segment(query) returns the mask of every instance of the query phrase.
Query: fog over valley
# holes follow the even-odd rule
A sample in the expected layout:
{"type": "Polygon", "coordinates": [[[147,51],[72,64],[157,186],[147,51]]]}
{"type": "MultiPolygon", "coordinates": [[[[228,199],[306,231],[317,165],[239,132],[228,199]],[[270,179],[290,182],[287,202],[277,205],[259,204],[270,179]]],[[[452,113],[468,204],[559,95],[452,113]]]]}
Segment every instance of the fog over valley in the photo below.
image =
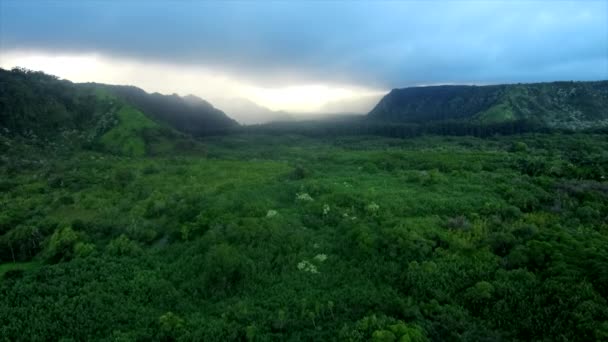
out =
{"type": "MultiPolygon", "coordinates": [[[[94,2],[31,1],[23,2],[7,0],[1,3],[0,66],[4,68],[19,66],[42,71],[76,82],[95,82],[138,86],[149,92],[193,94],[211,102],[226,103],[225,99],[242,99],[273,111],[293,113],[367,113],[382,95],[394,88],[422,85],[451,84],[486,84],[566,80],[594,80],[606,78],[608,67],[606,32],[608,32],[606,1],[562,2],[552,6],[536,1],[510,3],[498,1],[442,2],[441,5],[415,1],[374,3],[308,2],[262,4],[250,2],[177,2],[167,6],[164,2],[152,1],[144,6],[135,2],[98,4],[94,2]]],[[[251,108],[251,113],[235,112],[242,122],[261,122],[274,115],[251,108]]],[[[244,107],[236,103],[229,107],[244,107]]]]}
{"type": "Polygon", "coordinates": [[[63,341],[254,342],[277,341],[403,342],[488,341],[580,342],[608,341],[608,0],[378,0],[256,0],[216,1],[0,0],[0,341],[63,341]]]}

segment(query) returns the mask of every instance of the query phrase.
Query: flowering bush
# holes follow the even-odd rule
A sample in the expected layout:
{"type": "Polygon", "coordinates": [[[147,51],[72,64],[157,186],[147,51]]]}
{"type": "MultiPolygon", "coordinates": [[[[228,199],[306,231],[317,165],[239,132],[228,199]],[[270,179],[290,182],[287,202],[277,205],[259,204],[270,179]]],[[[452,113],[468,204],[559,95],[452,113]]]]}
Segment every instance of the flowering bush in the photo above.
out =
{"type": "Polygon", "coordinates": [[[325,254],[317,254],[313,259],[319,262],[323,262],[327,259],[327,255],[325,254]]]}
{"type": "Polygon", "coordinates": [[[306,260],[302,260],[304,261],[299,262],[297,266],[298,270],[299,270],[312,273],[319,273],[316,266],[310,262],[306,260]]]}
{"type": "Polygon", "coordinates": [[[296,196],[296,200],[301,201],[310,202],[315,200],[307,193],[297,193],[296,196]]]}
{"type": "Polygon", "coordinates": [[[323,215],[325,215],[329,214],[330,210],[330,208],[328,204],[324,204],[323,207],[323,215]]]}
{"type": "Polygon", "coordinates": [[[379,209],[380,208],[379,205],[374,202],[373,202],[366,206],[366,211],[370,213],[376,213],[379,209]]]}

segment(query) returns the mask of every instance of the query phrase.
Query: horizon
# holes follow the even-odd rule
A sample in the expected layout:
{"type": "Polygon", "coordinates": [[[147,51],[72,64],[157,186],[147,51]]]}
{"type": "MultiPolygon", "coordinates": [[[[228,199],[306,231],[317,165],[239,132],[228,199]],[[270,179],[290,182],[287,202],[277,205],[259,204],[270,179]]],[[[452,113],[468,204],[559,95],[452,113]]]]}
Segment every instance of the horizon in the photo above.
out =
{"type": "Polygon", "coordinates": [[[0,333],[5,341],[387,341],[608,341],[608,0],[574,1],[529,0],[321,1],[256,0],[218,1],[0,0],[0,333]]]}
{"type": "MultiPolygon", "coordinates": [[[[439,87],[446,86],[466,86],[479,87],[503,85],[536,84],[591,82],[607,82],[608,78],[584,81],[578,80],[551,80],[539,82],[524,82],[502,83],[480,84],[470,84],[450,83],[417,85],[390,89],[378,96],[369,110],[363,112],[351,111],[325,111],[321,112],[272,110],[250,100],[245,98],[230,97],[222,98],[217,98],[212,101],[192,93],[165,92],[151,91],[132,84],[115,84],[92,81],[77,82],[48,73],[42,70],[35,70],[19,66],[15,66],[11,68],[23,69],[35,72],[41,72],[75,84],[101,84],[122,86],[139,88],[150,94],[158,94],[166,96],[176,95],[182,98],[193,96],[205,101],[212,105],[215,108],[220,110],[230,118],[235,120],[241,125],[254,125],[273,122],[290,121],[304,121],[328,118],[333,118],[341,116],[367,116],[385,96],[396,90],[400,90],[414,88],[439,87]],[[229,111],[225,110],[225,107],[232,108],[238,107],[241,103],[249,103],[259,109],[266,111],[277,116],[270,118],[266,117],[260,118],[255,116],[255,109],[252,117],[243,117],[229,111]]],[[[247,108],[250,112],[253,107],[249,106],[247,108]]],[[[1,65],[0,69],[4,69],[1,65]]]]}
{"type": "MultiPolygon", "coordinates": [[[[233,99],[244,99],[266,110],[313,114],[348,112],[365,114],[390,90],[417,86],[454,85],[477,85],[600,80],[608,78],[608,1],[567,2],[496,2],[458,1],[443,2],[439,10],[436,2],[426,3],[416,1],[365,3],[328,2],[208,3],[177,2],[169,5],[155,1],[144,7],[134,0],[122,3],[41,1],[21,2],[8,0],[0,3],[0,66],[9,69],[16,66],[42,71],[76,83],[93,82],[136,86],[148,92],[199,96],[220,109],[233,99]]],[[[242,109],[240,121],[256,118],[247,116],[256,106],[242,109]]]]}

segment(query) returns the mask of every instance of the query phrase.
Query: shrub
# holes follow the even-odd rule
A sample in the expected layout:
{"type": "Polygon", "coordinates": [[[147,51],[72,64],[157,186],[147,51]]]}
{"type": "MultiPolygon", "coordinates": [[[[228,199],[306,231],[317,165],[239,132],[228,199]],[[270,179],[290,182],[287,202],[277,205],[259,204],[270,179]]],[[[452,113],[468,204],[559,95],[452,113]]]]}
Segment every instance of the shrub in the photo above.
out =
{"type": "Polygon", "coordinates": [[[244,258],[237,249],[227,244],[223,243],[211,247],[205,256],[205,267],[203,279],[203,286],[216,292],[223,293],[228,293],[236,289],[247,276],[250,266],[248,260],[244,258]]]}
{"type": "Polygon", "coordinates": [[[37,227],[26,225],[20,225],[12,229],[7,233],[0,237],[0,260],[11,261],[23,261],[32,259],[33,256],[40,251],[41,246],[41,242],[43,238],[43,230],[37,227]]]}
{"type": "Polygon", "coordinates": [[[160,172],[159,168],[152,164],[148,164],[150,165],[146,165],[142,170],[142,174],[147,175],[155,174],[160,172]]]}
{"type": "Polygon", "coordinates": [[[290,178],[296,180],[300,180],[305,178],[310,177],[310,176],[312,172],[308,169],[300,165],[297,165],[290,174],[290,178]]]}
{"type": "Polygon", "coordinates": [[[80,238],[79,234],[70,227],[69,226],[55,230],[51,237],[47,248],[45,251],[45,258],[51,262],[57,262],[71,259],[74,255],[74,246],[79,242],[80,238]]]}
{"type": "Polygon", "coordinates": [[[135,242],[129,239],[126,235],[122,234],[117,238],[113,240],[106,246],[106,250],[110,255],[119,256],[135,256],[141,254],[142,250],[140,246],[135,242]]]}
{"type": "Polygon", "coordinates": [[[499,256],[503,257],[509,254],[511,250],[516,244],[516,240],[514,236],[510,233],[496,232],[498,233],[493,233],[488,236],[487,241],[493,253],[499,256]]]}
{"type": "Polygon", "coordinates": [[[86,257],[90,255],[94,252],[95,248],[95,245],[91,243],[77,242],[74,246],[74,256],[77,257],[86,257]]]}
{"type": "Polygon", "coordinates": [[[172,312],[167,312],[159,317],[159,324],[161,332],[161,336],[168,340],[174,340],[181,335],[184,331],[185,322],[182,318],[172,312]]]}
{"type": "Polygon", "coordinates": [[[468,219],[464,216],[460,215],[461,216],[449,217],[444,223],[444,227],[449,229],[460,230],[466,230],[470,229],[471,225],[468,219]]]}
{"type": "Polygon", "coordinates": [[[75,203],[74,199],[72,196],[64,195],[66,196],[61,196],[57,201],[58,204],[63,205],[71,205],[75,203]]]}
{"type": "Polygon", "coordinates": [[[132,171],[126,169],[123,169],[115,171],[114,176],[114,180],[119,187],[124,187],[131,183],[136,178],[135,175],[132,171]]]}
{"type": "Polygon", "coordinates": [[[516,142],[512,144],[510,150],[512,152],[526,152],[528,149],[528,145],[523,142],[516,142]]]}

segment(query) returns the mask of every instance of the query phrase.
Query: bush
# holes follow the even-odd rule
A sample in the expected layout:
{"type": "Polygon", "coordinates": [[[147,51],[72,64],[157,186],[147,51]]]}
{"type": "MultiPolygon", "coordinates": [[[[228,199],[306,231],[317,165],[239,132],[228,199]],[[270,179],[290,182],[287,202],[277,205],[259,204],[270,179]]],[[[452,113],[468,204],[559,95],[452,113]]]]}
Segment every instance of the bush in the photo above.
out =
{"type": "Polygon", "coordinates": [[[464,216],[460,215],[461,216],[452,217],[448,218],[444,223],[444,227],[449,229],[462,230],[466,230],[470,229],[471,225],[468,219],[464,216]]]}
{"type": "Polygon", "coordinates": [[[512,144],[510,150],[512,152],[526,152],[528,149],[528,145],[523,142],[516,142],[512,144]]]}
{"type": "Polygon", "coordinates": [[[248,275],[250,264],[248,260],[235,248],[227,244],[224,243],[211,247],[205,256],[205,268],[203,280],[203,286],[217,293],[229,293],[235,290],[244,280],[248,275]]]}
{"type": "Polygon", "coordinates": [[[516,244],[516,239],[512,234],[508,233],[500,232],[495,233],[491,233],[487,238],[487,242],[491,249],[493,253],[499,256],[503,257],[509,254],[511,250],[516,244]]]}
{"type": "Polygon", "coordinates": [[[146,175],[150,175],[155,174],[160,172],[160,169],[154,165],[153,164],[149,164],[142,169],[142,174],[146,175]]]}
{"type": "Polygon", "coordinates": [[[305,178],[310,177],[310,176],[312,172],[308,169],[304,167],[301,165],[297,165],[293,170],[290,175],[290,178],[294,180],[300,180],[305,178]]]}
{"type": "Polygon", "coordinates": [[[71,205],[75,203],[74,198],[71,196],[67,196],[61,196],[57,201],[58,204],[63,205],[71,205]]]}
{"type": "Polygon", "coordinates": [[[182,318],[172,312],[167,312],[159,317],[159,322],[161,334],[165,339],[169,340],[173,340],[180,336],[184,331],[185,322],[182,318]]]}
{"type": "Polygon", "coordinates": [[[136,176],[135,175],[132,171],[126,169],[123,169],[115,171],[114,176],[114,180],[116,184],[120,187],[124,187],[131,183],[131,182],[135,180],[136,176]]]}
{"type": "Polygon", "coordinates": [[[90,255],[94,252],[95,248],[95,245],[91,243],[77,242],[74,246],[74,256],[77,257],[86,257],[90,255]]]}
{"type": "Polygon", "coordinates": [[[45,251],[45,257],[48,262],[55,262],[70,260],[74,255],[74,247],[81,239],[81,235],[68,226],[55,230],[49,241],[48,247],[45,251]]]}
{"type": "Polygon", "coordinates": [[[352,324],[345,324],[340,331],[339,336],[339,340],[358,341],[391,341],[424,342],[428,341],[424,330],[419,325],[408,323],[383,315],[371,315],[363,318],[352,324]]]}
{"type": "Polygon", "coordinates": [[[141,254],[142,250],[140,246],[135,242],[129,239],[126,235],[122,234],[117,238],[113,240],[106,246],[106,250],[110,255],[119,256],[135,256],[141,254]]]}

